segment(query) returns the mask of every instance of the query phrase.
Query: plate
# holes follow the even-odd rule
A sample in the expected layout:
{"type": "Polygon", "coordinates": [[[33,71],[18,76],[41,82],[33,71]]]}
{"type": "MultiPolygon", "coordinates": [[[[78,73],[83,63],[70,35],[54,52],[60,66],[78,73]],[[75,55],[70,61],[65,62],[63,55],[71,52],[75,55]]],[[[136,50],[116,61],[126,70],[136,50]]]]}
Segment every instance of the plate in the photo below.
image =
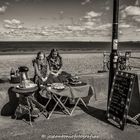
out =
{"type": "Polygon", "coordinates": [[[80,81],[78,83],[70,82],[69,84],[72,86],[83,86],[88,84],[80,81]]]}
{"type": "Polygon", "coordinates": [[[37,84],[31,84],[25,87],[22,87],[19,85],[16,86],[16,88],[21,89],[28,89],[33,88],[37,86],[37,84]]]}
{"type": "Polygon", "coordinates": [[[74,82],[70,82],[70,84],[81,84],[83,82],[81,81],[78,81],[74,82]]]}
{"type": "Polygon", "coordinates": [[[66,88],[65,87],[63,83],[54,83],[50,86],[54,89],[58,89],[56,90],[62,89],[66,88]]]}

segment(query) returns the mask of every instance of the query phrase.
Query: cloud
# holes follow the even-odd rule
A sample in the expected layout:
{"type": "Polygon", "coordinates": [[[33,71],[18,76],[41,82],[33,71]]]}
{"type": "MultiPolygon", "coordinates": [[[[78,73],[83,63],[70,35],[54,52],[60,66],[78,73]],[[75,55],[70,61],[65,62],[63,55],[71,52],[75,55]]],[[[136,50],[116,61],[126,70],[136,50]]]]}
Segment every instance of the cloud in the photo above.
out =
{"type": "Polygon", "coordinates": [[[101,25],[95,28],[98,30],[108,30],[110,28],[111,29],[112,28],[112,24],[111,23],[108,23],[101,25]]]}
{"type": "Polygon", "coordinates": [[[5,5],[10,5],[10,3],[9,2],[5,2],[5,5]]]}
{"type": "Polygon", "coordinates": [[[86,29],[81,26],[67,26],[67,29],[71,31],[82,31],[86,29]]]}
{"type": "Polygon", "coordinates": [[[119,28],[130,28],[132,26],[130,24],[122,23],[120,25],[119,23],[119,28]]]}
{"type": "Polygon", "coordinates": [[[21,0],[15,0],[15,2],[19,2],[21,0]]]}
{"type": "Polygon", "coordinates": [[[4,26],[5,28],[16,29],[23,29],[24,28],[22,24],[23,24],[20,20],[14,19],[10,20],[6,19],[4,21],[4,26]]]}
{"type": "Polygon", "coordinates": [[[10,28],[10,25],[6,24],[3,26],[6,28],[10,28]]]}
{"type": "Polygon", "coordinates": [[[83,18],[93,18],[98,17],[102,15],[101,13],[97,13],[93,11],[91,11],[85,14],[87,15],[83,18]]]}
{"type": "Polygon", "coordinates": [[[11,24],[11,21],[6,19],[7,20],[4,20],[5,23],[10,24],[11,24]]]}
{"type": "Polygon", "coordinates": [[[140,7],[134,6],[130,6],[126,7],[123,11],[122,9],[122,17],[124,17],[124,18],[128,16],[140,16],[140,7]]]}
{"type": "Polygon", "coordinates": [[[43,36],[49,36],[49,33],[45,31],[41,31],[39,32],[33,33],[36,34],[43,36]]]}
{"type": "Polygon", "coordinates": [[[136,29],[136,32],[140,32],[140,29],[136,29]]]}
{"type": "Polygon", "coordinates": [[[104,38],[108,37],[108,32],[107,32],[103,30],[102,32],[95,29],[94,30],[93,26],[90,26],[89,27],[92,27],[92,28],[91,29],[87,26],[81,25],[68,26],[68,25],[64,27],[59,26],[47,27],[47,26],[27,28],[22,30],[13,29],[9,28],[12,27],[8,24],[10,26],[6,27],[11,29],[4,32],[5,38],[7,40],[26,40],[39,40],[37,41],[45,40],[43,41],[47,40],[51,41],[58,40],[77,40],[88,41],[93,39],[93,36],[97,38],[95,40],[103,37],[104,38]]]}
{"type": "Polygon", "coordinates": [[[86,0],[82,2],[81,1],[81,5],[84,5],[92,1],[90,0],[86,0]]]}
{"type": "Polygon", "coordinates": [[[8,20],[7,19],[3,21],[7,24],[21,24],[21,21],[16,19],[8,20]]]}
{"type": "Polygon", "coordinates": [[[139,23],[140,23],[140,15],[138,16],[136,16],[132,17],[132,19],[139,23]]]}
{"type": "Polygon", "coordinates": [[[139,0],[136,0],[135,5],[135,6],[139,6],[139,0]]]}
{"type": "Polygon", "coordinates": [[[17,25],[17,26],[5,24],[4,26],[5,28],[14,29],[22,29],[25,28],[21,25],[17,25]]]}
{"type": "Polygon", "coordinates": [[[87,12],[85,16],[82,18],[83,22],[83,26],[85,26],[85,28],[92,29],[93,29],[99,24],[101,19],[99,18],[102,14],[103,13],[99,13],[92,11],[88,12],[87,12]]]}
{"type": "Polygon", "coordinates": [[[111,7],[107,6],[105,8],[107,11],[111,9],[109,8],[111,7]]]}
{"type": "Polygon", "coordinates": [[[92,21],[87,21],[89,22],[85,22],[85,26],[88,28],[90,28],[96,24],[92,21]]]}
{"type": "Polygon", "coordinates": [[[89,11],[91,12],[87,12],[86,14],[83,18],[85,22],[84,23],[85,26],[87,26],[87,28],[93,28],[90,26],[94,26],[96,23],[97,21],[98,23],[98,17],[99,17],[103,14],[92,11],[89,11]]]}
{"type": "MultiPolygon", "coordinates": [[[[140,23],[140,7],[136,6],[127,6],[125,9],[121,10],[121,20],[126,23],[126,22],[131,24],[131,25],[130,25],[130,28],[132,24],[133,26],[134,25],[139,26],[138,24],[140,23]]],[[[129,26],[129,25],[128,25],[125,27],[123,28],[128,28],[129,26]]]]}
{"type": "Polygon", "coordinates": [[[7,8],[7,6],[4,6],[0,7],[0,14],[6,13],[5,12],[7,8]]]}

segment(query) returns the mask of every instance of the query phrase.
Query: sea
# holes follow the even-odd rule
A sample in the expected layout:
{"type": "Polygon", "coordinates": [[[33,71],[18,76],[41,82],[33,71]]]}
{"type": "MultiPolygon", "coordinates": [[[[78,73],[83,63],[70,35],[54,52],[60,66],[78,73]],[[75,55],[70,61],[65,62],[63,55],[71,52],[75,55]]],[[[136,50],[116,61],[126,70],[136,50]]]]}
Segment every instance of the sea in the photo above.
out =
{"type": "MultiPolygon", "coordinates": [[[[65,42],[47,42],[29,41],[19,42],[13,41],[15,42],[0,42],[0,54],[25,54],[23,53],[31,54],[35,53],[39,51],[43,51],[48,52],[53,48],[59,49],[58,50],[62,53],[83,53],[88,52],[90,53],[103,52],[105,51],[110,52],[112,47],[112,43],[110,42],[72,42],[74,41],[68,42],[69,41],[65,42]]],[[[118,47],[118,51],[125,51],[140,52],[140,44],[139,40],[138,42],[128,41],[130,42],[119,42],[118,47]]]]}

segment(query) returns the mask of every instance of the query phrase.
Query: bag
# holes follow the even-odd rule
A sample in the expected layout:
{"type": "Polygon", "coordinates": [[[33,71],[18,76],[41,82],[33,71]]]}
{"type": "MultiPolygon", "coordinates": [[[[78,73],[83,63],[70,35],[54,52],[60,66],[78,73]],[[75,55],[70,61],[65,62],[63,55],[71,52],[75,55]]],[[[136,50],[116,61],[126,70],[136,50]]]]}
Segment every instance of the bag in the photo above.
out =
{"type": "Polygon", "coordinates": [[[15,112],[15,116],[17,120],[18,119],[22,118],[25,114],[29,114],[29,109],[26,107],[20,104],[17,108],[15,112]]]}

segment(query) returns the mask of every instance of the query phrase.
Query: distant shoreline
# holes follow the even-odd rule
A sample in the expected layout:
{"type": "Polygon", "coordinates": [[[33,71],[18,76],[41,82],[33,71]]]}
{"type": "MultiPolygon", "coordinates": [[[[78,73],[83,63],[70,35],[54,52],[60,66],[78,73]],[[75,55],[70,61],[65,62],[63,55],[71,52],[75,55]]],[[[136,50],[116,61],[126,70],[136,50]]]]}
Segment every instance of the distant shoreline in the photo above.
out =
{"type": "MultiPolygon", "coordinates": [[[[88,51],[58,51],[62,54],[81,54],[96,53],[102,53],[107,52],[105,53],[110,53],[110,51],[102,50],[90,50],[88,51]]],[[[0,55],[33,55],[42,50],[37,50],[39,51],[30,52],[26,51],[28,52],[17,52],[19,51],[10,52],[6,51],[8,52],[0,52],[0,55]]],[[[140,53],[140,50],[128,50],[131,51],[133,53],[140,53]]],[[[125,50],[118,50],[118,52],[122,52],[122,53],[127,51],[125,50]]],[[[49,51],[45,51],[46,54],[49,54],[49,51]]]]}
{"type": "MultiPolygon", "coordinates": [[[[31,55],[35,54],[40,51],[42,50],[37,50],[39,51],[29,52],[0,52],[0,55],[31,55]]],[[[92,50],[94,51],[58,51],[62,54],[77,54],[82,53],[80,54],[91,53],[103,53],[104,51],[98,51],[92,50]]],[[[49,54],[49,51],[45,51],[46,54],[49,54]]],[[[109,51],[105,51],[105,52],[109,53],[109,51]]]]}
{"type": "MultiPolygon", "coordinates": [[[[37,41],[15,42],[17,41],[10,42],[0,41],[0,55],[10,55],[27,54],[35,54],[39,51],[42,51],[46,53],[49,53],[52,48],[54,48],[58,49],[61,54],[65,54],[88,53],[103,53],[104,51],[110,53],[112,44],[111,42],[85,42],[73,41],[69,42],[63,41],[52,42],[48,41],[41,42],[37,41]]],[[[128,42],[119,42],[118,47],[118,51],[121,52],[127,51],[136,52],[140,52],[140,41],[132,42],[134,41],[130,41],[128,42]]]]}

